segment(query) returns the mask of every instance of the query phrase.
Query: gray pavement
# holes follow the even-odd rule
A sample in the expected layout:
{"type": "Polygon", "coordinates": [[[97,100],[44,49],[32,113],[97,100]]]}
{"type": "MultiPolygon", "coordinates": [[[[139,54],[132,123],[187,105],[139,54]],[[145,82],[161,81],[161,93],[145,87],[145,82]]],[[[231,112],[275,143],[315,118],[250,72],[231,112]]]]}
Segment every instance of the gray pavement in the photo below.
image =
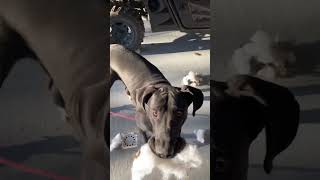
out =
{"type": "Polygon", "coordinates": [[[38,64],[26,59],[18,63],[3,86],[0,90],[0,115],[1,119],[0,132],[0,180],[45,180],[52,179],[56,176],[64,176],[78,179],[80,159],[79,146],[76,140],[72,137],[70,129],[55,106],[54,106],[47,90],[48,80],[45,74],[38,64]]]}
{"type": "MultiPolygon", "coordinates": [[[[171,31],[158,33],[149,33],[147,27],[146,37],[142,46],[141,53],[143,56],[160,69],[160,70],[171,83],[176,86],[181,86],[181,80],[190,70],[201,73],[206,76],[209,76],[210,72],[209,42],[210,37],[186,35],[188,34],[175,31],[171,31]]],[[[208,84],[200,87],[204,91],[205,99],[203,106],[197,112],[197,114],[194,118],[190,113],[192,109],[190,105],[188,118],[183,128],[182,135],[188,142],[195,143],[195,137],[192,133],[194,129],[200,129],[198,128],[209,129],[210,127],[209,115],[210,113],[210,94],[208,84]]],[[[130,172],[133,156],[138,149],[137,148],[126,150],[116,150],[111,153],[111,169],[111,180],[126,180],[130,179],[130,172]]],[[[111,111],[121,113],[130,116],[134,116],[134,110],[128,98],[125,94],[123,84],[120,82],[116,82],[111,90],[111,111]]],[[[203,160],[203,165],[198,169],[192,170],[190,173],[190,179],[207,180],[209,179],[210,169],[210,144],[204,144],[199,147],[203,160]]],[[[111,130],[109,135],[112,137],[120,132],[129,132],[136,131],[136,127],[135,122],[124,118],[112,116],[110,123],[111,130]]],[[[156,180],[160,180],[159,172],[155,171],[154,173],[144,179],[156,180]]]]}

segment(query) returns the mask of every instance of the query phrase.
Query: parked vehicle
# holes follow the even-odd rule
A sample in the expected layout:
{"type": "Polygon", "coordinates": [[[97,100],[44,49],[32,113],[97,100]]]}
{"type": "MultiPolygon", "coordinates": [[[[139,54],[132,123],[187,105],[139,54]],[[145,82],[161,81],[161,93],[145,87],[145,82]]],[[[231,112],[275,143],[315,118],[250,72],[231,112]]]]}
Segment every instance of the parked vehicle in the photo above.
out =
{"type": "Polygon", "coordinates": [[[205,32],[209,32],[210,28],[210,0],[110,0],[111,5],[110,14],[110,35],[111,43],[116,43],[121,44],[130,49],[135,50],[140,48],[143,41],[145,30],[143,19],[144,18],[150,21],[152,32],[166,31],[171,30],[177,30],[188,33],[205,32]]]}

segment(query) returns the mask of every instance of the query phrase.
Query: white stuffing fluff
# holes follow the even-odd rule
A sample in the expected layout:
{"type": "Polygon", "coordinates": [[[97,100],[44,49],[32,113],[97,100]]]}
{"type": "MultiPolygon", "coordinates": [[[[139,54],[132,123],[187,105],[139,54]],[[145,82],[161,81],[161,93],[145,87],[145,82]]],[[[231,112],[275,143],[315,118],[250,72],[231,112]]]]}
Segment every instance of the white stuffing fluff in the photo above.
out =
{"type": "Polygon", "coordinates": [[[270,35],[263,31],[258,31],[251,37],[251,41],[240,48],[236,49],[232,57],[232,61],[235,67],[239,74],[249,74],[251,69],[250,64],[250,59],[251,57],[255,57],[258,61],[265,64],[269,63],[273,63],[275,60],[272,55],[271,50],[271,45],[273,42],[270,36],[270,35]]]}
{"type": "Polygon", "coordinates": [[[206,143],[204,142],[208,141],[208,136],[210,136],[209,131],[205,129],[196,129],[198,130],[194,130],[193,132],[196,136],[197,141],[199,141],[201,143],[206,143]]]}
{"type": "Polygon", "coordinates": [[[180,180],[184,179],[188,177],[188,173],[191,168],[197,168],[203,163],[196,145],[187,144],[184,149],[173,158],[169,159],[164,159],[160,158],[153,153],[150,148],[148,144],[144,144],[138,152],[133,162],[131,170],[132,176],[132,180],[141,180],[147,175],[151,174],[154,168],[158,168],[161,172],[163,176],[162,177],[163,180],[168,180],[173,174],[176,178],[180,180]]]}
{"type": "Polygon", "coordinates": [[[189,85],[195,87],[200,85],[200,84],[203,80],[202,75],[198,73],[196,73],[192,71],[190,71],[187,75],[183,77],[182,82],[183,85],[189,85]]]}
{"type": "Polygon", "coordinates": [[[250,55],[247,53],[241,48],[235,50],[232,57],[232,61],[234,66],[237,71],[238,74],[249,74],[251,72],[250,61],[251,55],[250,55]]]}
{"type": "Polygon", "coordinates": [[[253,42],[260,44],[262,46],[266,46],[270,45],[273,41],[270,35],[267,33],[261,30],[259,30],[249,39],[253,42]]]}

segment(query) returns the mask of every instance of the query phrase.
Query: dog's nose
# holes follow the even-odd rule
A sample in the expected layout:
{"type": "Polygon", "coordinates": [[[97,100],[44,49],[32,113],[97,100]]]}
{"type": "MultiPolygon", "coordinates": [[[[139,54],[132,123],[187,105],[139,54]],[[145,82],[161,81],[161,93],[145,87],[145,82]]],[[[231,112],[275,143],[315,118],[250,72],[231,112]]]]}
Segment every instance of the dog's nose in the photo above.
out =
{"type": "Polygon", "coordinates": [[[173,140],[169,137],[164,137],[156,139],[155,140],[155,153],[156,153],[158,157],[163,158],[169,158],[173,156],[174,154],[175,144],[173,140]]]}
{"type": "Polygon", "coordinates": [[[168,154],[159,154],[157,155],[161,158],[169,158],[173,156],[169,154],[168,154]]]}
{"type": "Polygon", "coordinates": [[[166,158],[166,155],[162,154],[159,154],[159,157],[162,158],[166,158]]]}
{"type": "Polygon", "coordinates": [[[173,151],[175,150],[171,149],[173,150],[170,149],[169,150],[165,150],[160,152],[155,153],[161,158],[171,158],[173,156],[174,152],[173,151]]]}

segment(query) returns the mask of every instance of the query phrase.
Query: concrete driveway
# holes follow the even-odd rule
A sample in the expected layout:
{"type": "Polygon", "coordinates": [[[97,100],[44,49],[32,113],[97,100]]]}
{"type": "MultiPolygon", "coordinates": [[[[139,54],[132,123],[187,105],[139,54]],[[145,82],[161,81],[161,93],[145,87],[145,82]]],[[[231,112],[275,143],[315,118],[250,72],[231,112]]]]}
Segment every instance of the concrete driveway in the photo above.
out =
{"type": "MultiPolygon", "coordinates": [[[[199,36],[190,35],[175,31],[156,33],[149,33],[147,25],[147,33],[141,50],[141,54],[152,63],[160,69],[160,70],[171,83],[176,86],[181,86],[181,80],[190,70],[201,73],[208,78],[210,73],[210,62],[209,51],[210,37],[201,35],[199,36]]],[[[110,123],[111,130],[110,138],[120,132],[129,132],[136,131],[136,127],[135,122],[126,117],[131,117],[134,116],[134,109],[124,91],[124,85],[120,82],[116,82],[112,88],[110,93],[111,99],[111,111],[125,115],[125,117],[113,116],[111,118],[110,123]]],[[[205,100],[203,105],[197,112],[196,116],[194,118],[190,113],[193,109],[190,105],[188,118],[184,126],[183,125],[182,136],[189,142],[195,142],[196,140],[192,130],[201,128],[206,129],[210,128],[209,114],[210,114],[210,91],[208,84],[200,87],[203,91],[205,96],[205,100]]],[[[137,147],[132,149],[122,150],[116,150],[111,153],[111,169],[111,180],[127,180],[131,177],[130,172],[133,156],[138,149],[137,147]]],[[[207,180],[209,179],[210,169],[210,144],[202,144],[199,149],[203,159],[203,164],[201,168],[190,171],[190,179],[207,180]]],[[[156,171],[150,176],[145,179],[160,179],[159,172],[156,171]]]]}
{"type": "Polygon", "coordinates": [[[47,180],[49,179],[64,180],[78,179],[80,164],[80,154],[78,142],[72,137],[70,128],[63,119],[61,115],[53,103],[48,91],[47,92],[48,80],[40,66],[32,61],[26,59],[18,63],[3,86],[0,90],[0,115],[1,119],[0,130],[0,180],[47,180]]]}

